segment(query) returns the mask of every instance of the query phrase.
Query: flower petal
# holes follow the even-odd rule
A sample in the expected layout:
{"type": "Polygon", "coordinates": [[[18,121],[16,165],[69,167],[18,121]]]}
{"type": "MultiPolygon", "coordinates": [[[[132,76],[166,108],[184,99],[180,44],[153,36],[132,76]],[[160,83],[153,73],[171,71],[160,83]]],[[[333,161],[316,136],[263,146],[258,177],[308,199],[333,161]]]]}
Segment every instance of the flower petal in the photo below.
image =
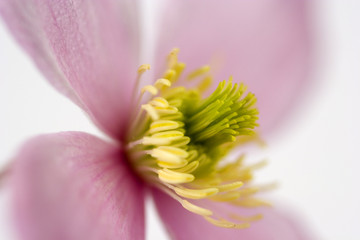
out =
{"type": "Polygon", "coordinates": [[[293,105],[301,94],[308,83],[310,53],[309,26],[307,22],[307,1],[266,0],[254,1],[234,1],[198,0],[196,1],[170,1],[167,6],[160,35],[158,48],[160,56],[165,56],[169,49],[176,47],[180,48],[180,59],[184,61],[189,68],[196,68],[210,63],[213,67],[217,82],[226,79],[231,75],[234,76],[234,80],[238,82],[242,81],[257,95],[260,114],[260,124],[263,130],[268,130],[274,127],[293,105]]]}
{"type": "Polygon", "coordinates": [[[126,6],[126,1],[110,0],[99,1],[63,0],[56,1],[42,0],[31,0],[27,1],[17,0],[0,0],[0,13],[14,36],[20,44],[32,58],[51,84],[58,90],[84,109],[97,124],[101,128],[116,137],[120,135],[124,127],[125,116],[124,112],[128,112],[131,92],[136,77],[137,61],[137,23],[134,19],[136,15],[135,0],[126,6]]]}
{"type": "Polygon", "coordinates": [[[144,198],[142,185],[132,175],[119,148],[90,135],[84,133],[68,132],[41,136],[27,142],[17,157],[12,174],[12,181],[14,192],[14,208],[16,222],[18,226],[21,239],[33,240],[64,239],[70,240],[89,239],[144,239],[144,198]]]}
{"type": "MultiPolygon", "coordinates": [[[[313,239],[308,236],[308,233],[301,229],[299,224],[292,219],[274,209],[262,209],[261,211],[264,215],[263,219],[257,222],[252,223],[251,227],[246,229],[232,229],[217,227],[211,224],[198,215],[192,213],[186,210],[177,202],[161,192],[154,190],[153,193],[154,200],[160,215],[169,233],[174,240],[205,239],[209,240],[228,239],[265,240],[306,240],[313,239]]],[[[227,206],[230,213],[243,213],[236,208],[227,206]]]]}

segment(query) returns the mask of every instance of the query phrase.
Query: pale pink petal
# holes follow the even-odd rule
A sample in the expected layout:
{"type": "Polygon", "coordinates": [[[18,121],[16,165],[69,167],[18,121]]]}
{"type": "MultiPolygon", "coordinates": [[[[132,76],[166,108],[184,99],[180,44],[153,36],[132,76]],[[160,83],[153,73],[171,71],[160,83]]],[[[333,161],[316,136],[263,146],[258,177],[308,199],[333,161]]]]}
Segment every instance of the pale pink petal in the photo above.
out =
{"type": "MultiPolygon", "coordinates": [[[[101,128],[113,136],[117,137],[122,134],[126,118],[124,113],[128,112],[131,92],[136,75],[137,65],[137,52],[138,46],[136,1],[116,0],[93,1],[69,0],[50,1],[46,0],[0,0],[0,14],[16,39],[32,58],[51,84],[58,90],[83,108],[97,124],[101,128]]],[[[31,79],[23,79],[28,82],[31,79]]]]}
{"type": "Polygon", "coordinates": [[[27,142],[16,158],[12,172],[12,180],[14,195],[14,210],[16,223],[19,231],[20,239],[29,240],[77,240],[84,239],[91,240],[144,239],[144,198],[142,186],[132,174],[128,167],[123,154],[117,146],[105,142],[93,136],[84,133],[68,132],[41,136],[27,142]]]}
{"type": "MultiPolygon", "coordinates": [[[[176,201],[159,191],[153,191],[154,200],[160,215],[172,239],[177,240],[193,240],[197,239],[216,240],[236,240],[234,239],[243,240],[311,240],[310,234],[304,230],[298,222],[276,209],[261,209],[260,211],[264,216],[263,220],[253,223],[251,227],[246,229],[230,229],[217,227],[209,223],[201,217],[186,210],[176,201]]],[[[244,211],[240,209],[232,207],[228,207],[227,210],[232,211],[229,213],[240,213],[244,215],[244,211]]],[[[250,213],[254,214],[254,211],[247,211],[246,214],[250,215],[250,213]]]]}
{"type": "Polygon", "coordinates": [[[196,68],[209,63],[213,66],[217,81],[222,81],[232,75],[236,82],[243,82],[248,85],[250,90],[258,96],[258,105],[260,109],[260,122],[263,130],[272,129],[287,114],[287,110],[293,108],[296,101],[309,83],[310,41],[308,18],[308,1],[304,0],[297,1],[275,0],[246,1],[242,0],[225,1],[211,0],[198,0],[196,1],[167,1],[167,6],[160,31],[158,50],[158,55],[162,57],[173,47],[180,47],[180,59],[186,63],[188,68],[196,68]]]}

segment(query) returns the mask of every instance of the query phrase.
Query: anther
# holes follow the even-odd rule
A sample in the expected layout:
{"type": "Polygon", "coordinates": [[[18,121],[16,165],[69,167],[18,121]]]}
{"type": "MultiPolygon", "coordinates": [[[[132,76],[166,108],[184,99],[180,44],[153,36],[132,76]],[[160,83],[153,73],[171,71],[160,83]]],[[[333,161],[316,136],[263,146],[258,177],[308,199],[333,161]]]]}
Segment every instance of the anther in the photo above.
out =
{"type": "Polygon", "coordinates": [[[225,184],[217,186],[217,188],[218,188],[220,192],[228,191],[232,191],[237,189],[243,186],[243,182],[239,181],[237,181],[232,183],[226,184],[225,184]]]}
{"type": "Polygon", "coordinates": [[[172,189],[179,195],[186,198],[193,199],[201,199],[206,198],[215,194],[218,193],[218,189],[216,188],[197,189],[191,189],[175,187],[172,189]]]}
{"type": "Polygon", "coordinates": [[[253,198],[247,197],[249,198],[238,199],[240,200],[234,201],[231,203],[234,205],[249,208],[259,207],[263,206],[267,207],[271,207],[271,204],[265,201],[259,199],[253,198]]]}
{"type": "Polygon", "coordinates": [[[195,161],[191,162],[185,166],[181,168],[175,170],[178,172],[189,173],[191,173],[197,169],[199,165],[199,161],[195,161]]]}
{"type": "Polygon", "coordinates": [[[155,121],[150,124],[149,133],[154,133],[164,131],[177,129],[178,128],[183,126],[185,125],[181,122],[174,121],[170,120],[158,120],[156,121],[155,121]]]}
{"type": "Polygon", "coordinates": [[[188,74],[187,79],[190,80],[191,80],[202,75],[206,74],[210,70],[210,66],[206,65],[202,67],[195,70],[188,74]]]}
{"type": "Polygon", "coordinates": [[[164,145],[168,145],[174,141],[181,139],[183,136],[184,138],[184,133],[180,131],[163,131],[165,132],[161,132],[153,134],[151,137],[144,137],[143,140],[142,144],[147,145],[155,145],[159,146],[164,145]]]}
{"type": "Polygon", "coordinates": [[[155,107],[166,108],[170,107],[169,106],[169,104],[167,100],[161,97],[158,97],[154,98],[154,99],[150,101],[150,104],[155,107]]]}
{"type": "Polygon", "coordinates": [[[218,194],[214,196],[211,197],[211,200],[216,201],[223,202],[227,202],[235,200],[239,198],[241,194],[239,192],[233,191],[228,191],[230,192],[221,193],[223,194],[218,194]]]}
{"type": "Polygon", "coordinates": [[[157,159],[160,166],[161,165],[162,165],[167,168],[179,168],[184,167],[187,163],[188,162],[184,159],[189,155],[186,151],[179,148],[167,146],[159,146],[161,147],[154,148],[151,152],[151,156],[157,159]]]}
{"type": "Polygon", "coordinates": [[[141,106],[142,108],[143,109],[148,113],[153,120],[158,120],[159,118],[159,116],[156,111],[154,107],[149,104],[145,104],[141,106]]]}
{"type": "Polygon", "coordinates": [[[211,216],[213,214],[212,211],[209,210],[195,205],[191,203],[186,200],[182,200],[184,201],[181,201],[182,206],[186,209],[194,213],[198,214],[202,216],[211,216]]]}
{"type": "Polygon", "coordinates": [[[165,78],[161,78],[157,80],[156,79],[155,86],[156,87],[159,89],[161,89],[163,87],[169,87],[171,86],[171,82],[167,79],[165,78]]]}
{"type": "Polygon", "coordinates": [[[141,91],[142,94],[146,92],[148,92],[153,95],[156,95],[158,92],[157,88],[153,87],[155,86],[149,85],[147,85],[143,87],[141,91]]]}
{"type": "Polygon", "coordinates": [[[159,170],[158,173],[159,179],[163,181],[164,182],[172,184],[179,184],[192,182],[194,179],[195,178],[194,175],[186,173],[182,173],[170,170],[171,169],[166,169],[159,170]]]}
{"type": "Polygon", "coordinates": [[[148,70],[150,70],[150,66],[151,68],[150,64],[142,64],[138,69],[138,73],[141,74],[148,70]]]}

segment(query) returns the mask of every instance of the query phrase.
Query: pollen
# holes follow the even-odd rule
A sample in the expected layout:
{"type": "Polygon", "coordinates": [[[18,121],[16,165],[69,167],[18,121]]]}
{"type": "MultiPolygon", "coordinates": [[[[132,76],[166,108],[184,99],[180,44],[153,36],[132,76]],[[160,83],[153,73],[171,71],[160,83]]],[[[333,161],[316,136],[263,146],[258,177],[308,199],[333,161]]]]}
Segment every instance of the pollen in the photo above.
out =
{"type": "MultiPolygon", "coordinates": [[[[215,206],[219,203],[224,203],[241,208],[251,208],[269,206],[268,202],[256,198],[255,194],[270,188],[265,186],[254,186],[251,182],[253,175],[253,171],[265,165],[264,161],[250,166],[244,165],[244,155],[239,156],[235,161],[226,163],[222,160],[233,149],[243,144],[244,139],[256,139],[256,129],[259,112],[256,107],[256,98],[254,94],[247,91],[247,87],[242,83],[234,83],[232,77],[219,83],[216,89],[210,94],[206,94],[213,80],[210,66],[206,65],[191,71],[183,78],[183,73],[186,69],[186,64],[178,61],[179,48],[171,51],[167,58],[167,67],[162,75],[151,85],[144,86],[140,91],[140,95],[134,110],[136,114],[132,119],[127,136],[127,152],[133,168],[146,183],[161,190],[179,202],[186,210],[203,217],[207,221],[215,226],[227,228],[244,228],[249,227],[251,222],[261,219],[261,215],[241,216],[215,206]]],[[[144,64],[138,68],[138,81],[146,70],[150,70],[150,65],[144,64]]]]}

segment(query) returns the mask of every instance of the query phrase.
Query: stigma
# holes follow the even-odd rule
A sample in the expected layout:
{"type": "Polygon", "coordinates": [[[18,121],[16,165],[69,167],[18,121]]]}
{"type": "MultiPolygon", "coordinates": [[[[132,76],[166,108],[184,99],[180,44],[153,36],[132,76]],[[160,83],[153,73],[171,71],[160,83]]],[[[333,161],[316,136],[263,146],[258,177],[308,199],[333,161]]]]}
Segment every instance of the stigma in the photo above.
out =
{"type": "MultiPolygon", "coordinates": [[[[258,115],[255,95],[247,90],[246,86],[241,83],[233,83],[232,77],[219,83],[216,89],[210,94],[204,95],[212,84],[211,70],[209,66],[202,66],[183,77],[186,64],[178,61],[179,49],[173,49],[167,57],[167,67],[162,75],[152,85],[148,85],[142,88],[135,105],[135,113],[132,119],[127,136],[127,151],[132,167],[141,178],[148,184],[159,189],[173,198],[187,210],[199,215],[212,224],[220,227],[231,228],[244,228],[249,227],[251,222],[261,219],[262,215],[241,216],[214,206],[218,203],[226,203],[237,207],[246,208],[269,206],[269,203],[253,197],[257,192],[265,190],[268,186],[252,186],[253,170],[263,166],[265,162],[249,165],[244,165],[244,155],[239,156],[235,161],[225,163],[224,159],[229,152],[243,143],[245,139],[256,135],[258,115]]],[[[138,81],[144,72],[150,70],[150,65],[144,64],[138,68],[138,81]]]]}

